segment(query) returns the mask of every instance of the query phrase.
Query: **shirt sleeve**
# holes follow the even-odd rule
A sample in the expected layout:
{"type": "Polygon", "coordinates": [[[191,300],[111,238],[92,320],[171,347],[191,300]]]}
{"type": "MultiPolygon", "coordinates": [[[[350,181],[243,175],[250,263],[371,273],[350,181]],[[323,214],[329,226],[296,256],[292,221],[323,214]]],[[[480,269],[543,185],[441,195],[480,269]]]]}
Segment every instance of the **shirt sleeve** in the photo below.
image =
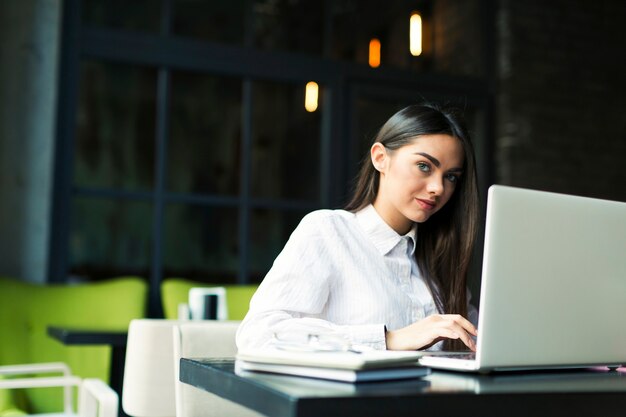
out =
{"type": "Polygon", "coordinates": [[[298,333],[302,334],[313,333],[331,333],[342,336],[354,344],[364,345],[377,349],[385,349],[385,333],[383,324],[349,325],[338,325],[325,319],[324,312],[334,282],[342,276],[332,261],[332,256],[325,241],[329,237],[323,232],[326,226],[324,217],[315,212],[306,216],[294,231],[251,300],[249,311],[238,329],[236,341],[238,348],[264,348],[271,342],[274,334],[283,335],[298,333]]]}

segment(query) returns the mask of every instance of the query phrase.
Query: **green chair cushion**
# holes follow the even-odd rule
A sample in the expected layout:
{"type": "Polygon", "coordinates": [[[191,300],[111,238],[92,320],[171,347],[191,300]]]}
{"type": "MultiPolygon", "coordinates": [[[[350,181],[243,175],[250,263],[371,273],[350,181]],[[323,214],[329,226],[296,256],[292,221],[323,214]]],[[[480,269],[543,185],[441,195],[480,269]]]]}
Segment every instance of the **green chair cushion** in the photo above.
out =
{"type": "MultiPolygon", "coordinates": [[[[82,328],[126,331],[131,320],[145,317],[147,293],[147,284],[139,277],[123,277],[95,283],[68,285],[62,284],[38,285],[8,278],[0,277],[0,365],[45,362],[66,362],[75,374],[84,378],[93,377],[108,381],[111,348],[103,346],[66,346],[47,335],[47,327],[51,325],[82,328]]],[[[27,390],[29,412],[39,413],[54,412],[62,409],[62,400],[61,389],[46,388],[27,390]]]]}

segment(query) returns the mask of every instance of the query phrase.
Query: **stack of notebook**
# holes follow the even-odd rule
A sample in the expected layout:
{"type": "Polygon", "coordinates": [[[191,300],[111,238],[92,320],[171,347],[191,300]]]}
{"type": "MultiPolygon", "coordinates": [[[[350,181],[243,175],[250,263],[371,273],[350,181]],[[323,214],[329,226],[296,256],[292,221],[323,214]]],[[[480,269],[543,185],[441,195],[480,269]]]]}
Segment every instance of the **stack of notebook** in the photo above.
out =
{"type": "Polygon", "coordinates": [[[244,350],[239,352],[236,358],[235,367],[238,372],[247,371],[292,375],[349,382],[358,382],[416,378],[429,374],[429,369],[418,364],[418,359],[422,355],[418,352],[375,351],[359,352],[315,351],[311,352],[274,349],[264,350],[244,350]]]}

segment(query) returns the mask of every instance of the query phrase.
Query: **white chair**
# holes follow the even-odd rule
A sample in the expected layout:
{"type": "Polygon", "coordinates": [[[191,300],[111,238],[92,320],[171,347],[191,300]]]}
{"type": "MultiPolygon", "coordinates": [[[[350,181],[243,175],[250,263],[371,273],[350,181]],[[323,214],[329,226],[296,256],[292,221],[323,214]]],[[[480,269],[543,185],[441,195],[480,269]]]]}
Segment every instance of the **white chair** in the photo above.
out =
{"type": "Polygon", "coordinates": [[[236,355],[235,334],[240,321],[221,321],[208,320],[204,321],[182,322],[173,328],[174,362],[174,376],[176,387],[176,417],[258,417],[262,415],[254,411],[210,393],[179,381],[179,365],[181,357],[199,357],[232,358],[236,355]]]}
{"type": "Polygon", "coordinates": [[[261,416],[243,407],[201,390],[178,382],[178,365],[180,356],[223,357],[234,357],[236,352],[235,335],[239,322],[207,320],[199,321],[186,321],[155,319],[137,319],[131,321],[128,332],[122,399],[122,406],[125,413],[133,417],[189,417],[196,416],[255,417],[261,416]]]}
{"type": "Polygon", "coordinates": [[[45,414],[47,416],[110,417],[117,417],[119,400],[117,393],[101,380],[93,378],[82,379],[71,374],[69,367],[64,363],[41,363],[37,364],[28,364],[0,366],[0,374],[13,377],[0,380],[0,389],[38,388],[49,387],[64,387],[64,408],[63,413],[45,414]],[[77,414],[74,410],[73,397],[74,388],[78,393],[78,407],[77,414]],[[61,376],[38,376],[43,374],[52,374],[61,372],[61,376]],[[12,378],[17,375],[28,375],[28,377],[12,378]]]}
{"type": "Polygon", "coordinates": [[[131,321],[128,331],[122,398],[122,408],[127,415],[135,417],[172,417],[176,415],[174,383],[174,373],[172,333],[174,326],[178,324],[178,320],[150,319],[137,319],[131,321]]]}

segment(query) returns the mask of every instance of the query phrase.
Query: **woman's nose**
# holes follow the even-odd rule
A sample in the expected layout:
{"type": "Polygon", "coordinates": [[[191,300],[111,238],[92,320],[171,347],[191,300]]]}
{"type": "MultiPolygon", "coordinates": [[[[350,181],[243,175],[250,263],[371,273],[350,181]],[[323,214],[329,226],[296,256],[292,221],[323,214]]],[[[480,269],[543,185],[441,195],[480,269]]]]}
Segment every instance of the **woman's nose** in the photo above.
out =
{"type": "Polygon", "coordinates": [[[444,187],[442,178],[438,178],[433,176],[429,181],[427,189],[430,194],[435,195],[441,195],[443,192],[444,187]]]}

